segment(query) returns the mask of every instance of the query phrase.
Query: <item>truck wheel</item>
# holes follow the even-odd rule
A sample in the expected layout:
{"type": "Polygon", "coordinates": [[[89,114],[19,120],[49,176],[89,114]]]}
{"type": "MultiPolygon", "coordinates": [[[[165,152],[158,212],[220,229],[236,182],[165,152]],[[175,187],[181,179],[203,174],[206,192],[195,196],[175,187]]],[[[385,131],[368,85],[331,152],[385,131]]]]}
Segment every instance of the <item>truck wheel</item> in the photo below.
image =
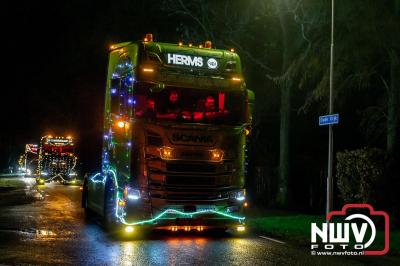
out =
{"type": "Polygon", "coordinates": [[[82,196],[81,202],[81,206],[84,210],[85,214],[85,218],[90,218],[92,215],[92,211],[89,209],[88,204],[88,189],[86,181],[83,185],[82,196]]]}
{"type": "Polygon", "coordinates": [[[88,193],[87,182],[85,181],[82,187],[82,191],[81,206],[83,208],[86,210],[88,207],[87,208],[88,193]]]}
{"type": "Polygon", "coordinates": [[[105,187],[105,192],[104,207],[103,222],[104,226],[107,231],[111,232],[116,230],[116,219],[115,215],[116,207],[116,201],[115,188],[114,186],[111,182],[107,182],[106,186],[105,187]]]}

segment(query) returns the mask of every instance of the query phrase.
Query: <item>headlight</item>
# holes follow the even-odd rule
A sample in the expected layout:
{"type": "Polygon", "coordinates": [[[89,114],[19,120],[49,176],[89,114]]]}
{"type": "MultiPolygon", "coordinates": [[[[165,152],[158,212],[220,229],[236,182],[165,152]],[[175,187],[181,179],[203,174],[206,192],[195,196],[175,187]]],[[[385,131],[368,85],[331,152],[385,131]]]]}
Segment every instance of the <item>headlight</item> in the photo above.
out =
{"type": "Polygon", "coordinates": [[[224,153],[222,150],[218,149],[213,149],[215,150],[210,150],[209,153],[210,159],[211,161],[215,161],[217,162],[222,161],[224,153]]]}
{"type": "Polygon", "coordinates": [[[126,199],[135,201],[136,200],[140,199],[141,198],[140,191],[141,190],[131,188],[129,187],[125,187],[124,191],[124,195],[126,199]]]}
{"type": "Polygon", "coordinates": [[[49,174],[46,172],[41,172],[41,175],[46,176],[49,174]]]}
{"type": "Polygon", "coordinates": [[[246,196],[245,190],[241,190],[234,192],[231,197],[236,199],[238,201],[244,201],[245,199],[245,194],[246,196]]]}
{"type": "Polygon", "coordinates": [[[73,172],[69,173],[69,176],[76,176],[77,175],[76,172],[73,172]]]}
{"type": "Polygon", "coordinates": [[[164,146],[159,149],[160,151],[160,155],[162,159],[169,160],[174,159],[174,149],[170,147],[169,147],[164,146]]]}

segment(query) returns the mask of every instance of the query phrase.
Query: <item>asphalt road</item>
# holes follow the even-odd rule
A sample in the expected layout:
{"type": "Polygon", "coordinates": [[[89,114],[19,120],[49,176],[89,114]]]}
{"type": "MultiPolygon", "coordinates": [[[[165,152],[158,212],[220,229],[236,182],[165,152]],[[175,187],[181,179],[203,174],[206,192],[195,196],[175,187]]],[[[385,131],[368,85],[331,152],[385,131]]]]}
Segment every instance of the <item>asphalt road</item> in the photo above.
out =
{"type": "MultiPolygon", "coordinates": [[[[0,207],[0,264],[28,264],[79,265],[361,265],[366,263],[381,264],[379,260],[367,261],[358,259],[339,257],[325,257],[311,256],[309,250],[285,243],[280,243],[257,236],[234,237],[227,235],[221,235],[217,236],[208,234],[197,235],[189,234],[174,235],[163,233],[153,233],[145,238],[139,239],[122,240],[108,235],[94,219],[87,221],[80,206],[81,191],[78,186],[66,186],[55,183],[47,184],[36,189],[30,181],[26,181],[28,190],[38,190],[43,197],[38,196],[34,202],[0,207]]],[[[390,260],[383,263],[389,264],[390,260]]]]}

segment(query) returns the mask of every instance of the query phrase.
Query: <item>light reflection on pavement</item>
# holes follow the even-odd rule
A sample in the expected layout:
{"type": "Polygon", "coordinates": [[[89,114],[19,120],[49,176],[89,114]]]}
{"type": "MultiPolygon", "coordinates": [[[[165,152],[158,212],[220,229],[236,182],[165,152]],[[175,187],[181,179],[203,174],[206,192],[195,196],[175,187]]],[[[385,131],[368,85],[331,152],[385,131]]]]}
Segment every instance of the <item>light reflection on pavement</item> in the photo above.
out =
{"type": "Polygon", "coordinates": [[[28,204],[0,207],[0,263],[13,264],[19,263],[42,264],[75,265],[242,265],[333,265],[341,264],[346,265],[363,265],[357,260],[339,257],[331,258],[310,256],[306,248],[300,248],[293,246],[276,243],[253,236],[240,238],[223,235],[218,236],[207,234],[183,234],[175,235],[162,232],[149,235],[145,238],[126,240],[117,239],[105,233],[96,220],[87,221],[80,206],[81,191],[78,186],[67,186],[53,183],[37,188],[44,199],[28,204]]]}

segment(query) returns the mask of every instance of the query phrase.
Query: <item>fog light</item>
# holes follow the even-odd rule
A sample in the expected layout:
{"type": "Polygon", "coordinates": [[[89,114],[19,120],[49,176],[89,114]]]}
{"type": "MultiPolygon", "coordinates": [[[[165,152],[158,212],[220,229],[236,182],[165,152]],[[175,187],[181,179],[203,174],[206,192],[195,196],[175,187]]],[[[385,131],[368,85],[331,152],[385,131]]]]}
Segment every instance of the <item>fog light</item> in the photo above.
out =
{"type": "Polygon", "coordinates": [[[245,226],[237,226],[237,230],[238,232],[242,232],[245,231],[245,226]]]}
{"type": "Polygon", "coordinates": [[[128,233],[132,233],[134,231],[134,227],[132,226],[126,226],[125,228],[125,232],[128,233]]]}

